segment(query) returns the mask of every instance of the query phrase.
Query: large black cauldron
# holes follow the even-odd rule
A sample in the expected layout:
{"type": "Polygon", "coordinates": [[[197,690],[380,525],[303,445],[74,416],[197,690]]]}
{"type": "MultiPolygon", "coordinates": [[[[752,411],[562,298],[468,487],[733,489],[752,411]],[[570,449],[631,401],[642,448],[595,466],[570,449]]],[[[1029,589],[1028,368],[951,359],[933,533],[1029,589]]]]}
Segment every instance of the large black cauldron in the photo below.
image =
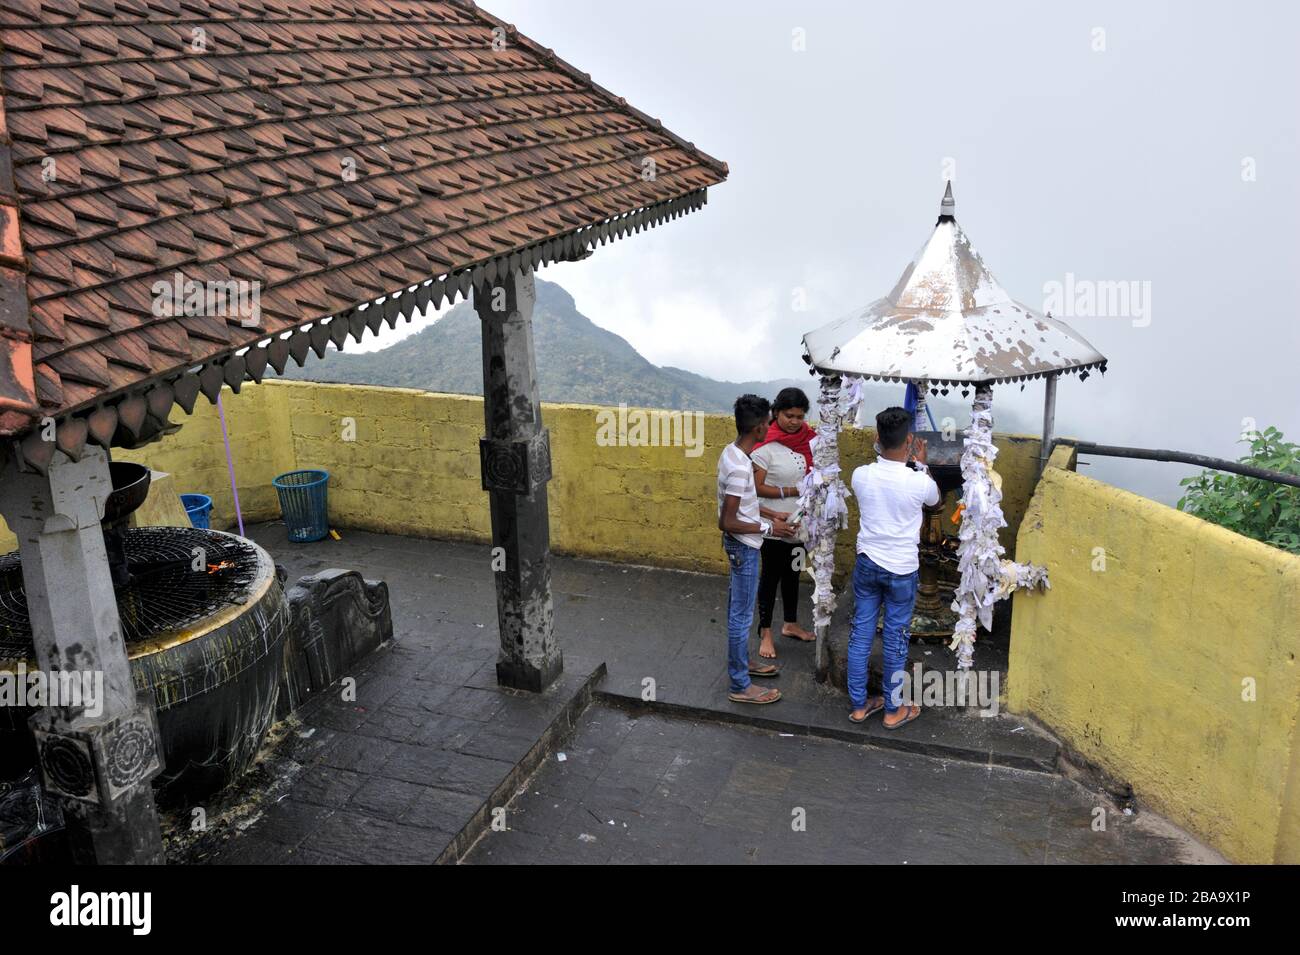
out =
{"type": "MultiPolygon", "coordinates": [[[[238,776],[250,765],[274,717],[278,685],[283,671],[289,608],[270,555],[249,540],[217,531],[175,527],[145,527],[120,530],[122,584],[115,587],[120,621],[137,689],[151,693],[159,720],[165,768],[155,784],[164,803],[201,799],[238,776]]],[[[13,670],[21,660],[36,668],[18,553],[0,556],[0,670],[13,670]]],[[[33,761],[27,721],[30,709],[7,707],[0,720],[0,774],[11,779],[33,761]]]]}

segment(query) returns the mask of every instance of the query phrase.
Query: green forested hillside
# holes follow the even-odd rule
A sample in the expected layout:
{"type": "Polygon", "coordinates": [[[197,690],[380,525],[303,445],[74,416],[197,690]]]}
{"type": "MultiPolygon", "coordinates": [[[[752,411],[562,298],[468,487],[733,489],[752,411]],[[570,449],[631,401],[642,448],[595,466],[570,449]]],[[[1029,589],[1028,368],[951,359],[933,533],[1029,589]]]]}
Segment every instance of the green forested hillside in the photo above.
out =
{"type": "MultiPolygon", "coordinates": [[[[737,395],[752,392],[772,398],[780,388],[793,384],[812,390],[813,380],[721,382],[676,368],[652,365],[620,336],[601,328],[577,311],[573,298],[559,285],[538,279],[534,326],[536,355],[542,400],[608,405],[627,404],[633,406],[706,411],[729,411],[737,395]]],[[[379,352],[355,354],[330,352],[323,361],[311,356],[301,370],[291,364],[284,377],[338,382],[407,387],[442,392],[481,394],[482,377],[479,320],[471,305],[463,301],[426,329],[379,352]]]]}

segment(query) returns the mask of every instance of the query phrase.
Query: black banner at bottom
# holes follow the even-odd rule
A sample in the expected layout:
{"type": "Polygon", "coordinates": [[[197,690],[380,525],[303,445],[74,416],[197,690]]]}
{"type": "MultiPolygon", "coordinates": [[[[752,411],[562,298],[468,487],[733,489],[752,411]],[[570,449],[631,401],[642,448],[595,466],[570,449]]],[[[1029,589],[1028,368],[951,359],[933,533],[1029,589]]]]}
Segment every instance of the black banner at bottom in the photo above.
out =
{"type": "MultiPolygon", "coordinates": [[[[520,884],[485,882],[467,871],[421,871],[413,867],[174,867],[151,869],[0,869],[7,941],[98,938],[125,946],[156,940],[246,944],[251,937],[302,944],[338,945],[352,938],[373,940],[427,932],[436,917],[446,933],[474,925],[512,923],[524,913],[559,944],[566,931],[594,919],[624,923],[640,937],[684,925],[721,921],[721,891],[681,893],[633,880],[612,880],[575,866],[563,875],[515,868],[520,884]]],[[[822,893],[837,911],[851,898],[851,911],[873,910],[902,927],[913,917],[926,924],[977,931],[981,921],[1000,935],[1050,930],[1070,939],[1154,934],[1182,938],[1193,932],[1230,942],[1236,933],[1288,924],[1282,908],[1291,903],[1295,873],[1290,867],[899,867],[842,869],[792,877],[798,893],[769,879],[746,877],[730,887],[739,912],[774,912],[762,900],[775,890],[784,897],[777,911],[805,901],[814,912],[823,908],[822,893]]]]}

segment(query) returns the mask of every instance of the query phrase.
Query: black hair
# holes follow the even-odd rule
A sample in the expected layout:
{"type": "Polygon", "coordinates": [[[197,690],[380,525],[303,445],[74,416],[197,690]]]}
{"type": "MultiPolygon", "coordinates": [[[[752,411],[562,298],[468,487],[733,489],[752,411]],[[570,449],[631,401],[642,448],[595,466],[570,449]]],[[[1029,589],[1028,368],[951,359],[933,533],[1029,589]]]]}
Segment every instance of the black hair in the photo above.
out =
{"type": "Polygon", "coordinates": [[[770,420],[771,408],[769,400],[753,394],[746,394],[737,398],[734,407],[735,420],[738,434],[742,436],[753,430],[756,426],[765,424],[770,420]]]}
{"type": "Polygon", "coordinates": [[[781,390],[772,404],[771,410],[774,415],[782,411],[795,408],[800,409],[807,413],[810,407],[809,399],[803,391],[796,387],[788,387],[781,390]]]}
{"type": "Polygon", "coordinates": [[[896,450],[904,445],[911,430],[913,422],[913,416],[903,408],[895,406],[886,409],[877,414],[876,419],[877,434],[880,447],[884,450],[896,450]]]}

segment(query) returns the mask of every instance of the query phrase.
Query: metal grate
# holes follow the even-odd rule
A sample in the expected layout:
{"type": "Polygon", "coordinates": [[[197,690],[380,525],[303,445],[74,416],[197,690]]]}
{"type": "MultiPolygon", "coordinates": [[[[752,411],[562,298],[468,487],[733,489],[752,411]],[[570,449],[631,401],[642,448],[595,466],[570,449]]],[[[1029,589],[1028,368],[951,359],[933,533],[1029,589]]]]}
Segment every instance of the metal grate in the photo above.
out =
{"type": "MultiPolygon", "coordinates": [[[[244,539],[200,529],[178,527],[142,527],[120,531],[130,580],[116,591],[121,628],[128,646],[161,633],[192,627],[226,606],[246,603],[259,563],[258,548],[244,539]]],[[[33,654],[32,630],[25,599],[19,554],[15,552],[0,557],[0,659],[22,659],[33,654]]]]}

